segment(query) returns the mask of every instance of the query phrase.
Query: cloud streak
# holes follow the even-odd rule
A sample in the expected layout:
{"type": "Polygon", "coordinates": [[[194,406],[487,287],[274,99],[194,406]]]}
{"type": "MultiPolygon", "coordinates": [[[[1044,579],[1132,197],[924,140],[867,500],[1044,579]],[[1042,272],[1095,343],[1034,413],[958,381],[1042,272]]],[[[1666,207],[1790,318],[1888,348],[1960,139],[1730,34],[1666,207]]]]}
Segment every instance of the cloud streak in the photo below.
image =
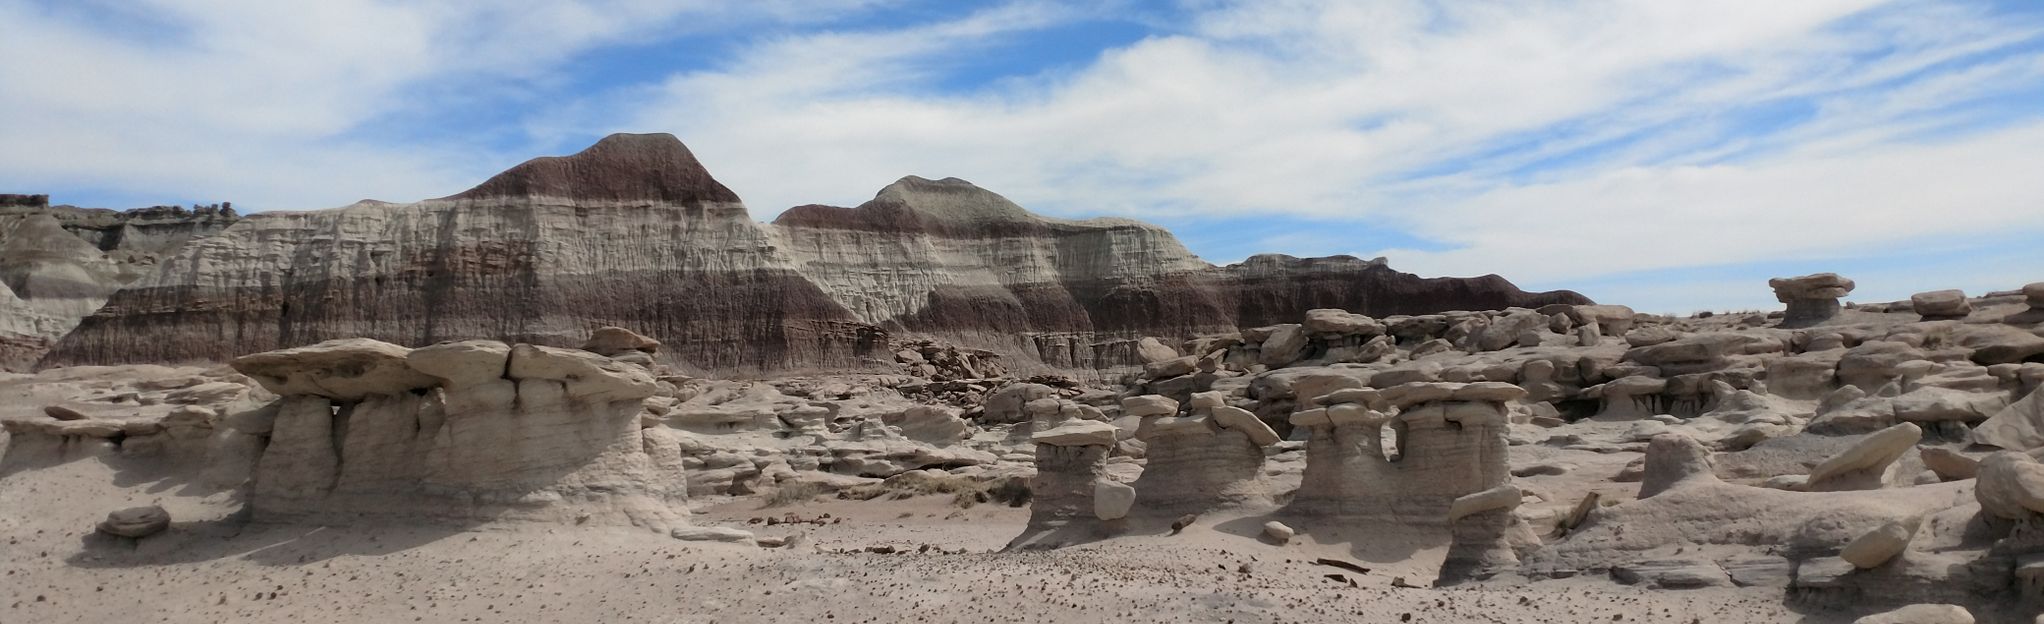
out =
{"type": "MultiPolygon", "coordinates": [[[[966,177],[1035,209],[1064,216],[1124,215],[1166,221],[1213,261],[1238,261],[1244,231],[1312,253],[1390,254],[1395,267],[1430,274],[1502,273],[1516,280],[1656,308],[1695,302],[1640,285],[1639,273],[1734,265],[1762,271],[1888,253],[1909,254],[1937,242],[2044,228],[2044,189],[2029,172],[2044,170],[2044,111],[2020,103],[2044,95],[2044,10],[1962,1],[1825,0],[1658,3],[1581,0],[1435,2],[1191,1],[1169,8],[1021,0],[968,7],[914,2],[756,3],[739,15],[708,3],[584,2],[539,9],[519,5],[330,3],[314,18],[247,5],[145,4],[142,23],[178,24],[178,36],[126,40],[47,6],[2,1],[0,33],[0,59],[37,51],[59,62],[1,64],[0,104],[30,114],[0,120],[0,132],[36,149],[0,154],[0,184],[62,183],[108,189],[217,188],[283,208],[330,206],[372,191],[394,200],[448,194],[530,154],[567,151],[611,131],[670,131],[680,136],[764,218],[803,203],[856,204],[901,175],[966,177]],[[569,73],[574,59],[623,46],[662,48],[690,61],[589,85],[569,73]],[[405,120],[460,118],[466,105],[502,115],[490,140],[407,142],[405,120]],[[1130,33],[1065,65],[1028,62],[1071,32],[1102,26],[1130,33]]],[[[1950,262],[1921,281],[1959,282],[1950,262]]]]}

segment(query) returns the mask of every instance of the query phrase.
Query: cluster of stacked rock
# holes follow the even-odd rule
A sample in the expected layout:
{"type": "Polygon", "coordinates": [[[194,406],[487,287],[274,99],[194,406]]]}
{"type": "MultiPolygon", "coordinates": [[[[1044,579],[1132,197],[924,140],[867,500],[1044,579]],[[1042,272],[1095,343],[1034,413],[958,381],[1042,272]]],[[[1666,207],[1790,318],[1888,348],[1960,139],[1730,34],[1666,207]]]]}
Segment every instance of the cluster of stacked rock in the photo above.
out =
{"type": "Polygon", "coordinates": [[[1217,508],[1265,499],[1269,493],[1262,478],[1266,447],[1281,441],[1277,434],[1248,410],[1225,404],[1224,392],[1204,392],[1193,395],[1182,413],[1176,400],[1156,395],[1131,397],[1123,400],[1123,416],[1141,419],[1134,436],[1144,444],[1145,470],[1135,482],[1137,507],[1146,513],[1168,516],[1203,512],[1217,508]]]}
{"type": "Polygon", "coordinates": [[[231,364],[281,397],[268,420],[252,418],[234,425],[246,433],[268,437],[256,467],[249,507],[259,519],[337,521],[390,519],[450,521],[521,520],[631,525],[666,531],[685,525],[686,483],[678,441],[669,430],[641,427],[642,402],[659,388],[645,368],[591,352],[480,340],[446,343],[415,349],[364,339],[347,339],[244,356],[231,364]]]}
{"type": "Polygon", "coordinates": [[[232,488],[246,481],[262,439],[242,434],[227,424],[262,417],[267,411],[252,383],[230,372],[211,371],[201,375],[175,375],[163,378],[143,378],[111,389],[105,406],[54,404],[45,406],[40,417],[0,419],[0,428],[9,434],[0,438],[0,475],[22,468],[52,465],[88,457],[156,462],[158,469],[167,468],[176,473],[194,476],[193,482],[207,487],[232,488]]]}
{"type": "Polygon", "coordinates": [[[1225,404],[1222,392],[1196,394],[1186,405],[1163,395],[1126,396],[1121,402],[1121,417],[1140,420],[1131,439],[1122,439],[1123,431],[1105,420],[1102,410],[1053,397],[1031,400],[1026,408],[1035,419],[1031,439],[1037,446],[1033,509],[1028,529],[1009,548],[1048,548],[1097,538],[1119,531],[1131,521],[1171,518],[1232,506],[1268,502],[1269,492],[1262,476],[1267,447],[1280,442],[1278,435],[1248,410],[1225,404]],[[1143,472],[1131,485],[1117,482],[1105,475],[1105,462],[1110,455],[1139,456],[1145,459],[1143,472]]]}
{"type": "Polygon", "coordinates": [[[1856,286],[1853,281],[1833,273],[1819,273],[1796,277],[1770,279],[1769,284],[1773,289],[1778,300],[1787,306],[1783,321],[1784,326],[1805,326],[1820,323],[1836,316],[1841,308],[1840,299],[1849,294],[1856,286]]]}
{"type": "Polygon", "coordinates": [[[1146,364],[1141,374],[1127,381],[1145,392],[1188,402],[1193,393],[1211,390],[1219,380],[1292,367],[1390,363],[1452,352],[1483,353],[1519,347],[1556,347],[1595,346],[1610,336],[1623,336],[1632,328],[1636,314],[1626,306],[1555,304],[1535,310],[1516,308],[1493,311],[1461,311],[1415,316],[1392,316],[1381,319],[1334,309],[1311,309],[1302,323],[1251,328],[1235,333],[1198,336],[1182,343],[1184,355],[1155,338],[1145,338],[1139,351],[1146,364]]]}
{"type": "Polygon", "coordinates": [[[1134,502],[1133,490],[1106,477],[1104,462],[1119,440],[1118,428],[1102,419],[1088,418],[1099,412],[1082,413],[1078,406],[1054,397],[1031,400],[1028,409],[1037,420],[1030,438],[1036,447],[1036,476],[1030,481],[1032,508],[1027,530],[1008,544],[1010,549],[1055,548],[1072,543],[1102,538],[1119,526],[1134,502]]]}
{"type": "Polygon", "coordinates": [[[1305,516],[1368,520],[1420,527],[1448,527],[1453,543],[1440,577],[1445,582],[1481,577],[1518,565],[1517,552],[1539,545],[1538,540],[1515,512],[1522,495],[1511,483],[1507,453],[1508,405],[1526,396],[1525,390],[1506,382],[1409,382],[1382,389],[1352,388],[1338,390],[1307,402],[1309,407],[1291,415],[1290,424],[1307,432],[1306,467],[1289,512],[1305,516]]]}
{"type": "Polygon", "coordinates": [[[935,381],[976,380],[1000,377],[1008,373],[997,352],[981,349],[961,348],[932,341],[925,340],[895,344],[894,358],[904,374],[935,381]]]}

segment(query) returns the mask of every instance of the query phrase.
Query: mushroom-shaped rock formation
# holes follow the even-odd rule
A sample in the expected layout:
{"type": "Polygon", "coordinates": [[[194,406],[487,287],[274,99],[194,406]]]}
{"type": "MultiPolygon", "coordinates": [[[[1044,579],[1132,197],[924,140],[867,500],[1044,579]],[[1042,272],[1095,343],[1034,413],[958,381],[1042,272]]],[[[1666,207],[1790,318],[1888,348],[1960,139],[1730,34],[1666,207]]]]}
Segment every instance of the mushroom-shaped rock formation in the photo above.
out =
{"type": "Polygon", "coordinates": [[[1269,494],[1264,478],[1265,446],[1276,442],[1276,435],[1252,413],[1228,405],[1211,406],[1204,400],[1186,416],[1144,416],[1135,436],[1145,444],[1146,467],[1133,485],[1137,492],[1136,512],[1170,517],[1266,500],[1269,494]]]}
{"type": "Polygon", "coordinates": [[[686,485],[677,440],[665,431],[640,429],[641,404],[657,387],[643,371],[587,352],[478,341],[447,343],[415,350],[367,341],[335,342],[243,357],[235,365],[281,393],[268,443],[257,462],[251,506],[258,519],[334,521],[396,519],[421,519],[466,523],[500,519],[633,525],[664,532],[685,522],[686,485]]]}
{"type": "Polygon", "coordinates": [[[1307,465],[1289,511],[1304,515],[1354,517],[1437,526],[1447,519],[1449,508],[1457,498],[1508,484],[1506,401],[1525,395],[1523,388],[1499,382],[1469,384],[1413,382],[1370,394],[1357,390],[1339,392],[1320,399],[1328,406],[1294,413],[1292,425],[1307,428],[1307,465]],[[1392,448],[1387,448],[1385,426],[1392,428],[1392,448]],[[1385,413],[1392,408],[1399,409],[1394,417],[1385,413]]]}
{"type": "Polygon", "coordinates": [[[1102,522],[1117,522],[1129,512],[1129,506],[1117,498],[1124,493],[1114,488],[1103,488],[1103,483],[1110,483],[1105,474],[1105,459],[1115,443],[1115,427],[1103,422],[1074,419],[1032,434],[1036,449],[1036,476],[1030,481],[1031,511],[1027,529],[1007,545],[1008,549],[1049,549],[1105,537],[1108,527],[1102,522]]]}
{"type": "Polygon", "coordinates": [[[1778,301],[1788,304],[1782,325],[1794,327],[1819,324],[1836,316],[1840,309],[1839,299],[1849,294],[1856,287],[1853,281],[1833,273],[1820,273],[1796,277],[1770,279],[1769,284],[1773,289],[1778,301]]]}

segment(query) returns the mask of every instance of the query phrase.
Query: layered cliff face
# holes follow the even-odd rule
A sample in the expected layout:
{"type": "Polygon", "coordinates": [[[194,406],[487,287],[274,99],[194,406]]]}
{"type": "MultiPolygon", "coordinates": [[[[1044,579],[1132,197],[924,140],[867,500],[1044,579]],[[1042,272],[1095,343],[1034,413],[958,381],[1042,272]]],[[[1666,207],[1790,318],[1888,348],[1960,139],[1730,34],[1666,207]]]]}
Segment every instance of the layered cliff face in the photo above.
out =
{"type": "Polygon", "coordinates": [[[456,196],[407,204],[368,202],[326,211],[257,214],[166,257],[159,270],[118,293],[47,356],[44,365],[144,361],[219,360],[246,353],[356,336],[415,346],[462,338],[487,338],[566,346],[596,326],[619,325],[661,338],[677,360],[712,372],[859,367],[886,356],[890,335],[923,335],[988,348],[1053,368],[1092,368],[1134,363],[1127,339],[1223,331],[1291,319],[1312,308],[1339,307],[1375,315],[1584,301],[1572,292],[1526,294],[1498,277],[1427,280],[1349,257],[1306,260],[1266,255],[1223,268],[1206,264],[1160,227],[1122,219],[1062,220],[1042,217],[962,180],[904,178],[857,208],[801,206],[762,226],[672,135],[614,135],[573,156],[533,159],[456,196]]]}
{"type": "Polygon", "coordinates": [[[1020,352],[1058,367],[1089,367],[1097,364],[1090,347],[1097,340],[1152,334],[1169,335],[1233,329],[1232,316],[1197,277],[1211,268],[1160,227],[1123,219],[1059,220],[1036,216],[998,195],[954,178],[936,181],[911,176],[886,187],[874,199],[854,209],[807,205],[787,211],[773,225],[798,270],[863,321],[1013,353],[1020,352]]]}
{"type": "Polygon", "coordinates": [[[34,364],[50,346],[105,303],[121,287],[155,271],[159,257],[180,250],[187,241],[222,230],[236,219],[230,208],[190,210],[167,206],[125,211],[47,205],[47,195],[0,195],[0,370],[23,370],[34,364]]]}
{"type": "Polygon", "coordinates": [[[369,202],[323,211],[258,214],[165,260],[161,271],[123,291],[52,351],[45,364],[212,359],[345,337],[364,337],[411,346],[479,336],[561,346],[576,344],[594,327],[620,324],[664,339],[685,363],[716,370],[857,365],[857,355],[885,348],[883,334],[858,322],[792,269],[732,193],[714,180],[679,142],[669,135],[614,135],[573,156],[530,160],[462,194],[410,204],[369,202]]]}
{"type": "Polygon", "coordinates": [[[885,188],[874,199],[855,208],[808,205],[788,210],[773,225],[796,269],[865,322],[1030,356],[1056,368],[1086,368],[1127,364],[1131,355],[1118,341],[1152,335],[1183,336],[1288,322],[1314,308],[1339,308],[1376,316],[1587,302],[1574,292],[1524,293],[1499,276],[1427,279],[1391,270],[1382,263],[1343,256],[1307,259],[1261,254],[1239,264],[1216,268],[1193,255],[1168,230],[1127,219],[1063,220],[1036,216],[999,195],[954,178],[935,181],[909,176],[885,188]]]}

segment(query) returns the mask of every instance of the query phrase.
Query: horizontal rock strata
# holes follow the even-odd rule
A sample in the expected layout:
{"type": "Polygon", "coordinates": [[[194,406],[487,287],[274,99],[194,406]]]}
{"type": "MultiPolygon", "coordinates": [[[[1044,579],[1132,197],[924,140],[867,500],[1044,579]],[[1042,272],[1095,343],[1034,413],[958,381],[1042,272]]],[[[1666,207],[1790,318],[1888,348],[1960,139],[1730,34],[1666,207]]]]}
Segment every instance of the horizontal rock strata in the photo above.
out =
{"type": "Polygon", "coordinates": [[[1350,257],[1307,259],[1263,255],[1226,268],[1207,265],[1161,228],[1120,218],[1070,221],[1042,217],[962,180],[903,178],[858,208],[797,207],[764,226],[671,135],[614,135],[573,156],[534,159],[455,196],[407,204],[366,201],[334,210],[262,213],[167,252],[158,269],[112,296],[54,348],[42,365],[209,360],[354,336],[413,346],[469,337],[568,347],[598,325],[628,326],[667,342],[662,354],[710,371],[870,367],[892,362],[888,334],[925,334],[1062,369],[1140,364],[1134,340],[1147,335],[1183,336],[1296,318],[1310,308],[1341,308],[1379,315],[1585,302],[1576,293],[1524,293],[1499,277],[1424,279],[1350,257]]]}

